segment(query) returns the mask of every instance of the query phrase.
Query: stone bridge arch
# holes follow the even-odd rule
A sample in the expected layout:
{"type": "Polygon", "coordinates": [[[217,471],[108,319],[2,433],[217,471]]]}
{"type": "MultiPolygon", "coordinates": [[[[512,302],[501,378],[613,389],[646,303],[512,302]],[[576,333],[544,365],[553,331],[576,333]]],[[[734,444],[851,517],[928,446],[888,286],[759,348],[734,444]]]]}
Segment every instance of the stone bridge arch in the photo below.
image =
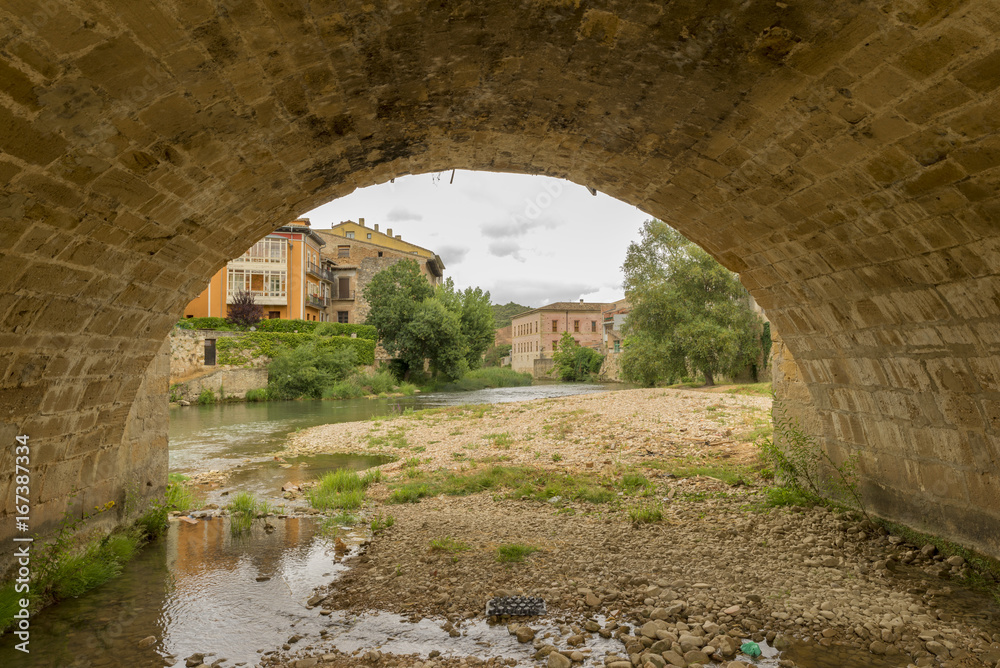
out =
{"type": "MultiPolygon", "coordinates": [[[[165,381],[159,349],[172,323],[213,272],[276,225],[354,189],[409,173],[461,168],[548,174],[592,186],[670,222],[736,272],[781,332],[814,402],[812,429],[836,456],[859,450],[867,495],[875,510],[1000,554],[1000,391],[1000,310],[997,104],[1000,67],[994,1],[891,0],[880,5],[845,1],[684,0],[677,2],[546,0],[423,2],[415,0],[171,0],[141,4],[98,0],[9,0],[0,14],[0,337],[4,499],[13,497],[12,439],[21,432],[31,436],[33,529],[52,527],[77,487],[76,504],[87,507],[118,497],[132,483],[151,495],[162,489],[165,467],[165,381]]],[[[8,503],[0,511],[4,545],[12,526],[8,503]]]]}

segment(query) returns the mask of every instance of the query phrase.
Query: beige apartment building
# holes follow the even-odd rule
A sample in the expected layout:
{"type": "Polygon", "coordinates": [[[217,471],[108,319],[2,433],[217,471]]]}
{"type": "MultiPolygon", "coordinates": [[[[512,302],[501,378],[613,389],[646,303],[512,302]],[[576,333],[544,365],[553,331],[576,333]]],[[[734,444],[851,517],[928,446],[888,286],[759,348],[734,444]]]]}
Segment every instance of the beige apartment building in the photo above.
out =
{"type": "Polygon", "coordinates": [[[330,321],[346,323],[364,323],[369,307],[364,297],[364,289],[374,274],[401,260],[412,259],[418,262],[421,271],[433,286],[441,283],[445,267],[440,257],[432,251],[402,240],[401,235],[394,235],[391,227],[382,233],[377,224],[370,228],[366,226],[364,217],[356,221],[345,221],[328,229],[315,230],[326,243],[324,250],[330,262],[329,270],[333,287],[327,309],[330,321]]]}
{"type": "Polygon", "coordinates": [[[579,345],[599,350],[603,340],[602,312],[613,305],[606,303],[590,303],[580,300],[580,302],[558,302],[528,311],[514,317],[511,324],[511,366],[516,371],[532,373],[536,377],[543,377],[551,366],[552,354],[564,332],[569,332],[579,345]]]}

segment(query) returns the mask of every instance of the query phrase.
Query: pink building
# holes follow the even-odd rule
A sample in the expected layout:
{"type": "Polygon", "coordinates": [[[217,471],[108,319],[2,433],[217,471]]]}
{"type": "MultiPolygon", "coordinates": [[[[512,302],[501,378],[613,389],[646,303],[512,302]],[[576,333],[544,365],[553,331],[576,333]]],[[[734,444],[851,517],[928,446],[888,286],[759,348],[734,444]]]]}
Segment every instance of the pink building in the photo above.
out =
{"type": "Polygon", "coordinates": [[[536,362],[551,360],[553,351],[564,332],[569,332],[579,345],[600,350],[603,339],[602,312],[613,305],[605,303],[588,303],[581,300],[578,302],[558,302],[522,313],[512,319],[512,339],[511,365],[514,370],[539,375],[536,371],[536,362]]]}

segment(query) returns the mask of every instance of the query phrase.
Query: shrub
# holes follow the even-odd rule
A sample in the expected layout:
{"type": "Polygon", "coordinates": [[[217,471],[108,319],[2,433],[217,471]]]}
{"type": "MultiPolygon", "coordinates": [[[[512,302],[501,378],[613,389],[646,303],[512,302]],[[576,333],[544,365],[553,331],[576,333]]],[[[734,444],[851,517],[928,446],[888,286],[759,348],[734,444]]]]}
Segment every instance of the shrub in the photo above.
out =
{"type": "Polygon", "coordinates": [[[554,364],[553,371],[564,381],[583,381],[588,380],[600,371],[604,357],[595,350],[581,346],[575,341],[569,332],[564,332],[559,342],[558,349],[553,355],[554,364]]]}
{"type": "Polygon", "coordinates": [[[211,388],[203,388],[195,402],[200,405],[205,405],[217,403],[217,399],[214,392],[211,388]]]}
{"type": "Polygon", "coordinates": [[[318,336],[328,337],[331,336],[344,336],[349,337],[353,333],[359,338],[369,339],[373,341],[377,341],[377,331],[373,326],[350,323],[345,323],[325,322],[327,323],[319,323],[313,332],[318,336]]]}
{"type": "Polygon", "coordinates": [[[263,319],[263,307],[256,303],[253,293],[241,290],[234,295],[233,300],[228,306],[226,320],[234,326],[240,329],[247,329],[258,324],[263,319]]]}
{"type": "Polygon", "coordinates": [[[218,363],[225,365],[246,365],[258,358],[264,357],[274,359],[285,349],[294,349],[311,342],[323,350],[334,350],[340,348],[349,348],[354,350],[358,357],[357,364],[374,364],[374,353],[375,343],[372,339],[340,337],[317,337],[309,333],[293,333],[256,331],[243,334],[237,337],[225,337],[217,340],[218,363]]]}
{"type": "Polygon", "coordinates": [[[330,349],[322,348],[315,342],[310,342],[291,350],[283,351],[275,357],[268,369],[268,390],[274,396],[286,399],[294,399],[302,396],[320,398],[323,394],[324,389],[344,379],[357,364],[357,353],[351,348],[330,349]]]}
{"type": "Polygon", "coordinates": [[[224,318],[218,317],[204,317],[200,318],[191,318],[180,320],[177,324],[178,328],[191,330],[198,329],[224,331],[233,331],[235,327],[224,318]]]}
{"type": "Polygon", "coordinates": [[[364,389],[353,379],[349,379],[335,384],[327,388],[323,393],[322,398],[327,399],[347,399],[360,397],[365,394],[364,389]]]}
{"type": "Polygon", "coordinates": [[[244,398],[246,402],[264,402],[269,400],[269,392],[267,388],[258,388],[256,389],[252,389],[247,391],[244,398]]]}
{"type": "Polygon", "coordinates": [[[355,378],[357,383],[367,390],[368,394],[376,394],[388,393],[392,391],[396,388],[396,380],[392,373],[388,371],[380,371],[373,374],[358,374],[355,378]]]}

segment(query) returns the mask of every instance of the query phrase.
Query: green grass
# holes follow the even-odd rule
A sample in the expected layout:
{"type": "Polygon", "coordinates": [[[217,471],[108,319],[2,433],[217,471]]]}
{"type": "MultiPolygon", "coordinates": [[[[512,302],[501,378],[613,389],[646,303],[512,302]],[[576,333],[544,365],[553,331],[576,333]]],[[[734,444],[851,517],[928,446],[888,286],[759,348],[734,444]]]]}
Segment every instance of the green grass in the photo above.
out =
{"type": "Polygon", "coordinates": [[[551,455],[551,460],[554,462],[558,462],[562,461],[563,457],[561,453],[556,452],[551,455]]]}
{"type": "Polygon", "coordinates": [[[361,476],[355,471],[339,469],[324,475],[315,486],[306,491],[306,496],[312,506],[320,510],[336,509],[341,510],[356,510],[364,504],[365,491],[368,487],[382,480],[382,472],[378,469],[370,469],[361,476]]]}
{"type": "Polygon", "coordinates": [[[370,522],[370,528],[373,535],[377,535],[390,528],[395,525],[395,517],[390,514],[384,515],[379,512],[370,522]]]}
{"type": "Polygon", "coordinates": [[[769,507],[799,506],[810,507],[816,505],[816,500],[810,496],[795,488],[776,486],[765,488],[765,504],[769,507]]]}
{"type": "Polygon", "coordinates": [[[230,514],[230,532],[233,536],[249,532],[257,518],[259,513],[259,503],[255,496],[251,493],[246,491],[240,491],[234,496],[226,507],[230,514]]]}
{"type": "Polygon", "coordinates": [[[657,503],[652,504],[638,505],[629,507],[628,512],[630,519],[633,523],[653,523],[662,521],[663,517],[662,507],[657,503]]]}
{"type": "Polygon", "coordinates": [[[738,395],[761,396],[771,397],[773,392],[771,382],[763,382],[759,383],[745,384],[736,387],[727,389],[724,393],[738,395]]]}
{"type": "Polygon", "coordinates": [[[625,493],[631,495],[652,491],[654,485],[644,476],[637,473],[625,473],[617,486],[625,493]]]}
{"type": "Polygon", "coordinates": [[[488,434],[483,437],[486,441],[490,442],[493,446],[505,449],[509,448],[513,440],[509,432],[503,432],[501,433],[494,433],[488,434]]]}
{"type": "Polygon", "coordinates": [[[166,504],[170,510],[174,510],[184,512],[195,508],[199,505],[195,502],[193,494],[189,488],[181,482],[175,482],[173,483],[168,483],[166,493],[166,504]]]}
{"type": "Polygon", "coordinates": [[[455,553],[472,549],[469,545],[463,541],[459,541],[449,536],[432,539],[429,542],[431,551],[441,551],[451,553],[455,553]]]}
{"type": "Polygon", "coordinates": [[[578,475],[540,470],[527,467],[493,465],[465,473],[445,472],[424,472],[414,471],[411,481],[397,486],[392,492],[389,499],[391,503],[417,502],[420,498],[442,494],[453,496],[463,496],[484,492],[506,492],[508,498],[547,501],[557,496],[568,501],[584,501],[597,504],[611,502],[616,496],[610,484],[603,482],[594,476],[578,475]]]}
{"type": "Polygon", "coordinates": [[[409,444],[405,436],[405,429],[401,427],[397,427],[388,431],[383,435],[369,434],[368,439],[368,446],[373,448],[378,447],[409,448],[409,444]]]}
{"type": "Polygon", "coordinates": [[[538,552],[539,548],[528,545],[515,543],[513,544],[505,544],[498,547],[496,551],[496,560],[501,563],[514,563],[523,561],[528,556],[533,553],[538,552]]]}
{"type": "Polygon", "coordinates": [[[516,372],[509,368],[493,367],[484,367],[467,373],[461,378],[455,381],[447,383],[431,383],[424,387],[428,391],[470,391],[488,388],[510,387],[531,385],[533,381],[531,374],[516,372]]]}
{"type": "Polygon", "coordinates": [[[190,477],[184,474],[180,473],[173,472],[168,474],[168,479],[167,477],[168,484],[173,483],[177,483],[189,481],[190,477]]]}
{"type": "Polygon", "coordinates": [[[422,498],[434,495],[429,485],[422,483],[406,483],[393,489],[386,502],[390,504],[417,503],[422,498]]]}

